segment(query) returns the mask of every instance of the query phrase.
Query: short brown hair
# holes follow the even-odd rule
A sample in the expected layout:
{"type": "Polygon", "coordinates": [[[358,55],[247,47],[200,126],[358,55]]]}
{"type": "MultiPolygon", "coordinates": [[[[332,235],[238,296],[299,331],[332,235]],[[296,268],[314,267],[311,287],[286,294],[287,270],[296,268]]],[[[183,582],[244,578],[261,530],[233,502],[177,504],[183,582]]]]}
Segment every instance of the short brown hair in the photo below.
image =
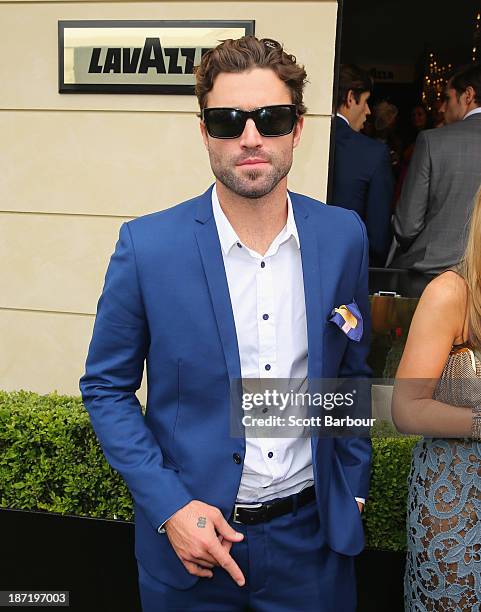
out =
{"type": "Polygon", "coordinates": [[[468,87],[471,86],[475,93],[475,100],[476,105],[481,106],[481,64],[476,64],[472,65],[469,65],[461,69],[452,76],[448,83],[448,87],[456,90],[457,99],[459,100],[461,95],[465,92],[468,87]]]}
{"type": "Polygon", "coordinates": [[[340,69],[337,99],[337,109],[347,104],[348,95],[349,91],[352,91],[356,103],[359,103],[360,99],[362,93],[369,92],[371,93],[373,88],[373,81],[371,75],[354,64],[343,64],[340,69]]]}
{"type": "Polygon", "coordinates": [[[256,67],[272,69],[275,73],[287,86],[291,92],[292,102],[296,107],[299,116],[305,113],[307,109],[303,102],[303,91],[308,78],[304,67],[298,64],[295,56],[285,52],[279,42],[269,38],[258,39],[251,34],[238,39],[227,39],[216,47],[208,51],[203,55],[200,65],[195,68],[196,83],[195,90],[201,111],[205,108],[208,93],[212,90],[215,79],[221,72],[236,73],[247,71],[256,67]]]}

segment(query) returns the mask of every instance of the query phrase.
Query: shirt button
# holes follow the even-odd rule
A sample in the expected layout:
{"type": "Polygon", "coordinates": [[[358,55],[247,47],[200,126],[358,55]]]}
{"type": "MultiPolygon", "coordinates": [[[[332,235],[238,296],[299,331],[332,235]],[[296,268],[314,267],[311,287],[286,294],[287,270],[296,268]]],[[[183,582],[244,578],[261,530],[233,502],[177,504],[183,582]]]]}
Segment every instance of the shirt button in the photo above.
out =
{"type": "Polygon", "coordinates": [[[269,315],[267,314],[263,314],[263,320],[267,320],[269,319],[269,315]]]}
{"type": "Polygon", "coordinates": [[[266,407],[265,406],[262,410],[263,413],[267,413],[268,412],[268,408],[266,407]]]}
{"type": "Polygon", "coordinates": [[[236,464],[240,464],[242,460],[240,454],[238,453],[234,453],[233,455],[233,459],[236,464]]]}
{"type": "Polygon", "coordinates": [[[273,456],[273,452],[271,451],[269,452],[268,453],[268,458],[272,458],[273,456]]]}
{"type": "Polygon", "coordinates": [[[261,268],[264,268],[265,267],[265,263],[263,260],[260,265],[261,265],[261,268]]]}
{"type": "Polygon", "coordinates": [[[270,364],[266,364],[265,366],[265,370],[269,371],[271,369],[271,365],[270,364]]]}
{"type": "Polygon", "coordinates": [[[237,246],[240,248],[242,248],[242,244],[239,242],[237,242],[237,246]]]}

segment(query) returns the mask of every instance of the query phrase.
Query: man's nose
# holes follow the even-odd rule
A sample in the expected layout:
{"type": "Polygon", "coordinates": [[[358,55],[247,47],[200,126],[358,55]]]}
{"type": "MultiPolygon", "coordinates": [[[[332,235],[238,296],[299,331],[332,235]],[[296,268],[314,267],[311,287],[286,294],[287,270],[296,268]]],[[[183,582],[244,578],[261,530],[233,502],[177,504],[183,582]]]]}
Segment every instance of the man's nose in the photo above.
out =
{"type": "Polygon", "coordinates": [[[440,114],[441,113],[445,113],[447,109],[447,102],[445,99],[439,109],[440,114]]]}
{"type": "Polygon", "coordinates": [[[249,118],[246,123],[244,130],[240,137],[240,145],[247,148],[253,148],[261,146],[263,144],[262,137],[257,129],[257,128],[253,119],[249,118]]]}
{"type": "Polygon", "coordinates": [[[367,116],[371,115],[371,111],[368,104],[366,104],[366,116],[367,116]]]}

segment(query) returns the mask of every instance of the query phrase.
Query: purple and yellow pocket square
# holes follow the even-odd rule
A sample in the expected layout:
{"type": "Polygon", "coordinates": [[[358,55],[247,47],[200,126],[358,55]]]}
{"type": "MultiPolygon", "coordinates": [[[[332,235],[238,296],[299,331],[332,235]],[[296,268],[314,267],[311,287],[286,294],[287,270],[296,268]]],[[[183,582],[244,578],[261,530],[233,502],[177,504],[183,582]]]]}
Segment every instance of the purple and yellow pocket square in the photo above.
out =
{"type": "Polygon", "coordinates": [[[346,305],[345,304],[333,309],[329,320],[337,325],[347,336],[351,340],[358,342],[361,340],[363,332],[363,318],[357,305],[354,301],[346,305]]]}

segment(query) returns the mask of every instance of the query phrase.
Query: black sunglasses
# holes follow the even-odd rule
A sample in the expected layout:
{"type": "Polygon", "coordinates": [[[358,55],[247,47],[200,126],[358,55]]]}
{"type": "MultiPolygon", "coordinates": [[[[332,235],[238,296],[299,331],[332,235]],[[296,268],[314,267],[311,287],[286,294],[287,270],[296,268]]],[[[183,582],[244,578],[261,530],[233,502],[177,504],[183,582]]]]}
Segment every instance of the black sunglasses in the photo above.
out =
{"type": "Polygon", "coordinates": [[[252,118],[258,131],[264,137],[276,137],[286,135],[292,132],[297,119],[297,113],[295,104],[282,104],[261,107],[251,111],[246,111],[234,108],[206,108],[202,110],[201,117],[205,124],[208,133],[212,138],[231,139],[240,137],[244,130],[248,118],[252,118]]]}

